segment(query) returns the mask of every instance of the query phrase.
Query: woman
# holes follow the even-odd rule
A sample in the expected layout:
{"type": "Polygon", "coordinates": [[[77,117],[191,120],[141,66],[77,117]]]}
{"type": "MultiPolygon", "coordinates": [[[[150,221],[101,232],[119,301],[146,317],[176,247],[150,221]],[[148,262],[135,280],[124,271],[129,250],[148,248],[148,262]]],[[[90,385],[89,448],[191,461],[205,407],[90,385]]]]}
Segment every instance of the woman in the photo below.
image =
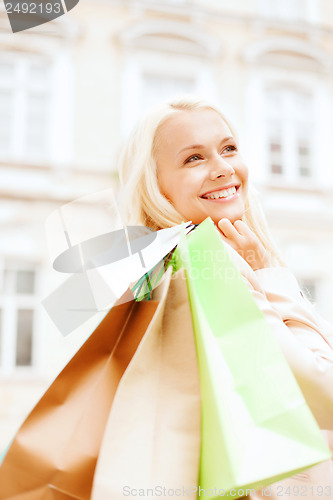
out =
{"type": "MultiPolygon", "coordinates": [[[[121,198],[124,215],[128,224],[140,224],[156,229],[167,228],[187,220],[199,225],[209,215],[219,230],[222,238],[228,245],[232,257],[277,339],[306,399],[326,438],[332,447],[333,435],[333,338],[308,301],[304,298],[292,273],[285,267],[269,234],[265,220],[248,181],[248,169],[240,155],[235,137],[229,125],[218,109],[202,101],[183,99],[162,105],[149,113],[132,134],[120,162],[120,176],[123,187],[121,198]]],[[[293,498],[293,491],[295,497],[312,498],[319,496],[333,497],[333,462],[330,460],[281,482],[273,484],[263,497],[278,498],[293,498]]],[[[259,490],[254,498],[261,498],[263,494],[259,490]]]]}

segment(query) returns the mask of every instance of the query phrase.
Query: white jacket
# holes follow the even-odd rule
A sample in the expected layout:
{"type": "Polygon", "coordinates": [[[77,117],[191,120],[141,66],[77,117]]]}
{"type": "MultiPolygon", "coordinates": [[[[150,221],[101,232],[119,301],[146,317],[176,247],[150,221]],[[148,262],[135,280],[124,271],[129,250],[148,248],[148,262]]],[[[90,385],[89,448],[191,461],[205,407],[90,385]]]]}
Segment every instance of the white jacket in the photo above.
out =
{"type": "MultiPolygon", "coordinates": [[[[304,297],[294,276],[289,269],[284,267],[268,268],[253,271],[249,265],[230,247],[230,255],[240,271],[252,294],[278,341],[286,359],[293,372],[307,402],[323,433],[333,453],[333,331],[330,325],[319,316],[310,302],[304,297]]],[[[275,484],[248,497],[252,499],[270,498],[270,500],[289,499],[319,498],[328,499],[333,499],[333,461],[332,459],[275,484]]]]}

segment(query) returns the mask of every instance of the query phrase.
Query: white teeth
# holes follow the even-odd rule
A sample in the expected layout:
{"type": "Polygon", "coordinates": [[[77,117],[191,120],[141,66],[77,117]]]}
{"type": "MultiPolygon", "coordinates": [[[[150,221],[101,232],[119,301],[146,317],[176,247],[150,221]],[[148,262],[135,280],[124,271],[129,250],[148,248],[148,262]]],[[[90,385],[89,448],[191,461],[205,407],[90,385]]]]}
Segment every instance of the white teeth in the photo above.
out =
{"type": "Polygon", "coordinates": [[[236,188],[235,186],[228,189],[222,190],[218,192],[212,193],[204,196],[204,198],[210,199],[225,198],[229,196],[231,196],[236,193],[236,188]]]}

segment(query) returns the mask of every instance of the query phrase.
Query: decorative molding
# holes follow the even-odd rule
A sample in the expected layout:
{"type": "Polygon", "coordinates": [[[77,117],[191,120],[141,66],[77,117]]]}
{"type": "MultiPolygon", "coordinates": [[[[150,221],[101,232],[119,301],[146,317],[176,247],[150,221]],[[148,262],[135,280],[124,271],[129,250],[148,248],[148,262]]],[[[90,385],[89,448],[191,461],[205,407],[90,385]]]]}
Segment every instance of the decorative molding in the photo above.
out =
{"type": "Polygon", "coordinates": [[[286,58],[290,55],[294,62],[298,56],[300,60],[308,60],[308,62],[313,63],[313,69],[321,70],[324,72],[328,72],[332,71],[333,67],[331,54],[330,54],[310,43],[288,37],[275,37],[273,38],[266,38],[252,43],[247,46],[243,53],[243,58],[247,63],[252,64],[258,63],[265,56],[271,54],[280,54],[286,58]]]}
{"type": "Polygon", "coordinates": [[[118,36],[118,40],[125,47],[161,50],[208,57],[217,57],[221,51],[221,46],[220,41],[210,35],[210,34],[203,32],[202,27],[200,33],[193,31],[193,25],[175,21],[162,21],[149,21],[137,22],[121,32],[118,36]]]}
{"type": "Polygon", "coordinates": [[[40,37],[43,37],[44,40],[48,38],[72,42],[76,41],[81,36],[83,29],[77,21],[72,17],[65,15],[50,22],[46,23],[34,28],[33,30],[28,30],[13,34],[10,25],[5,8],[0,8],[0,35],[6,38],[0,39],[0,43],[5,40],[9,44],[8,35],[11,35],[10,43],[13,45],[23,45],[35,39],[40,43],[40,37]]]}

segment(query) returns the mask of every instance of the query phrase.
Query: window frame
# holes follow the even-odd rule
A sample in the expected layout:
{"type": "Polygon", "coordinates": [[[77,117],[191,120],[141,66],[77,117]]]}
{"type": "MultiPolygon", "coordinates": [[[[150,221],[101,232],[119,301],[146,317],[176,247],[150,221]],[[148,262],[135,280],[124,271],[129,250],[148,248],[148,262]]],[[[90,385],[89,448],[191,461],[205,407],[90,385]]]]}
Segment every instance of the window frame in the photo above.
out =
{"type": "Polygon", "coordinates": [[[0,161],[5,162],[32,165],[66,165],[72,160],[74,151],[74,71],[69,54],[64,51],[44,54],[40,53],[6,51],[0,57],[1,61],[15,65],[16,74],[13,79],[2,84],[0,75],[0,88],[9,88],[14,94],[13,98],[12,129],[10,138],[11,146],[8,152],[0,152],[0,161]],[[24,84],[29,68],[29,64],[45,62],[49,69],[49,74],[45,86],[48,97],[48,109],[46,115],[46,122],[48,122],[48,130],[46,138],[46,149],[44,154],[38,155],[29,154],[24,144],[27,136],[27,119],[26,115],[28,90],[24,84]]]}
{"type": "Polygon", "coordinates": [[[266,143],[267,167],[269,172],[269,176],[273,178],[278,178],[290,184],[297,182],[306,182],[311,181],[314,177],[314,172],[313,143],[311,133],[308,138],[309,148],[309,167],[310,175],[306,176],[301,175],[301,166],[299,154],[300,140],[300,135],[297,134],[297,128],[296,117],[294,113],[295,96],[303,94],[307,95],[312,109],[312,115],[314,119],[314,93],[304,92],[304,87],[287,85],[282,85],[265,89],[265,97],[267,100],[268,94],[271,90],[276,91],[281,94],[282,120],[277,121],[281,126],[281,143],[282,174],[274,173],[272,168],[271,155],[269,151],[272,143],[269,135],[270,128],[269,124],[270,118],[267,114],[265,118],[267,124],[266,129],[267,130],[266,143]]]}
{"type": "Polygon", "coordinates": [[[194,89],[192,93],[196,93],[211,96],[211,101],[218,101],[216,88],[211,68],[209,62],[205,62],[201,56],[196,57],[183,54],[168,54],[161,51],[153,51],[140,49],[130,51],[127,55],[123,74],[122,93],[122,111],[121,128],[123,136],[127,136],[132,128],[144,111],[140,105],[143,95],[144,75],[147,74],[163,77],[164,76],[169,79],[173,77],[181,79],[193,79],[194,83],[194,89]],[[164,58],[165,64],[161,65],[161,58],[164,58]],[[196,71],[199,64],[200,66],[200,71],[196,71]]]}
{"type": "MultiPolygon", "coordinates": [[[[281,11],[281,2],[276,0],[261,0],[259,5],[260,13],[263,17],[271,22],[279,23],[286,22],[295,24],[299,24],[303,22],[310,24],[318,24],[320,19],[319,10],[319,5],[318,0],[297,0],[301,9],[297,15],[292,15],[291,12],[284,15],[281,11]],[[278,11],[276,10],[275,6],[279,4],[278,11]],[[279,9],[281,13],[278,14],[279,9]]],[[[290,0],[282,0],[285,2],[284,6],[290,6],[290,0]]]]}
{"type": "Polygon", "coordinates": [[[333,153],[330,147],[331,139],[333,132],[333,122],[331,118],[331,110],[333,106],[327,81],[319,74],[306,72],[306,79],[304,71],[292,72],[285,69],[253,65],[249,69],[249,83],[246,88],[246,123],[244,135],[244,148],[249,162],[253,181],[279,187],[296,187],[301,190],[326,190],[333,187],[333,177],[328,167],[333,160],[333,153]],[[295,177],[287,179],[286,177],[270,175],[269,170],[269,158],[267,128],[265,118],[265,101],[264,96],[266,88],[279,84],[302,89],[306,92],[312,93],[314,101],[314,110],[313,143],[321,146],[315,149],[313,156],[313,177],[295,177]],[[331,107],[326,105],[331,101],[331,107]]]}
{"type": "Polygon", "coordinates": [[[33,375],[40,369],[40,347],[38,339],[38,334],[40,322],[40,304],[38,298],[38,294],[40,286],[40,275],[37,264],[21,261],[11,260],[7,260],[1,263],[0,275],[1,279],[0,307],[1,311],[0,322],[0,340],[1,344],[0,349],[0,377],[33,375]],[[18,310],[31,310],[33,314],[32,329],[31,364],[27,365],[17,365],[16,361],[17,349],[17,330],[18,310]],[[15,288],[19,271],[30,271],[34,273],[34,288],[33,293],[18,293],[15,288]]]}

